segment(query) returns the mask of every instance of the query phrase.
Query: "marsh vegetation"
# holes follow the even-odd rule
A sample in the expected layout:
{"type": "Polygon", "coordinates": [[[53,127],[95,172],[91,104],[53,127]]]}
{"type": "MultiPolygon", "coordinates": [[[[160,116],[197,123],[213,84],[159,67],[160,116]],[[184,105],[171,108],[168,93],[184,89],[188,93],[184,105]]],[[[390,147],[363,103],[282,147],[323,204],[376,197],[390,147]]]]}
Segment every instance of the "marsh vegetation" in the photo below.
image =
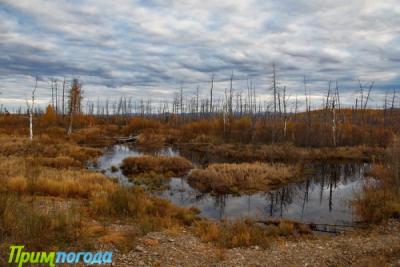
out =
{"type": "Polygon", "coordinates": [[[203,192],[212,191],[218,193],[239,193],[259,191],[267,192],[280,185],[281,186],[298,179],[301,173],[301,166],[287,165],[279,163],[263,163],[257,162],[255,163],[227,164],[210,164],[204,169],[193,169],[188,178],[188,183],[198,190],[203,192]]]}
{"type": "Polygon", "coordinates": [[[121,112],[109,113],[89,109],[85,114],[80,106],[81,96],[78,91],[74,106],[68,114],[58,111],[51,105],[44,111],[32,112],[32,141],[27,136],[31,128],[23,114],[0,114],[0,235],[4,244],[24,242],[33,249],[45,249],[51,247],[91,247],[99,244],[113,246],[123,251],[131,250],[138,237],[154,231],[178,231],[184,227],[205,242],[211,242],[220,248],[246,246],[270,247],[275,239],[289,238],[308,238],[310,230],[291,220],[294,205],[301,207],[301,218],[345,218],[338,215],[343,205],[333,199],[342,197],[339,191],[349,196],[353,185],[360,186],[359,194],[352,203],[358,220],[380,223],[399,216],[399,144],[398,140],[400,112],[396,109],[387,107],[383,110],[362,108],[354,109],[337,108],[332,105],[338,99],[328,98],[323,109],[291,112],[284,110],[274,112],[242,106],[222,106],[207,110],[208,106],[191,111],[174,109],[174,113],[130,112],[124,101],[120,102],[121,112]],[[111,160],[105,168],[99,162],[99,157],[107,157],[105,147],[109,147],[121,140],[135,140],[135,150],[111,160]],[[260,218],[278,217],[277,223],[270,225],[260,225],[250,211],[251,204],[263,211],[260,218]],[[319,209],[307,210],[307,203],[317,204],[318,199],[314,199],[318,193],[320,205],[327,203],[326,214],[319,209]],[[251,220],[239,217],[246,202],[251,220]],[[207,217],[218,219],[224,218],[224,212],[236,215],[222,221],[211,221],[207,217]],[[364,175],[365,162],[373,166],[368,175],[364,175]],[[345,167],[355,160],[360,168],[345,167]],[[372,182],[363,184],[366,176],[374,178],[372,182]],[[116,176],[127,178],[127,183],[122,183],[116,176]],[[313,164],[323,165],[316,169],[313,164]]]}

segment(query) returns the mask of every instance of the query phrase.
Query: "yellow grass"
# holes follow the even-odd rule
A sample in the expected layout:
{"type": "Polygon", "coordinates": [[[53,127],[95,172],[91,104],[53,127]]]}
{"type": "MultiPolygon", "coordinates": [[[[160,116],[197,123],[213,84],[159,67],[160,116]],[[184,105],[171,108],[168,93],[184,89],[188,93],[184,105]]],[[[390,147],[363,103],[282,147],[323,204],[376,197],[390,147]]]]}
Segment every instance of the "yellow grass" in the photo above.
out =
{"type": "Polygon", "coordinates": [[[28,184],[26,179],[22,176],[16,176],[9,179],[7,185],[10,190],[22,194],[20,193],[25,193],[27,190],[28,184]]]}
{"type": "Polygon", "coordinates": [[[371,161],[382,158],[385,149],[379,147],[357,146],[346,146],[334,148],[330,147],[322,148],[299,147],[289,143],[282,143],[280,144],[259,144],[255,145],[251,144],[214,144],[210,145],[198,144],[189,144],[180,146],[181,151],[189,153],[193,152],[203,154],[209,154],[213,157],[227,161],[243,162],[266,161],[294,162],[305,161],[345,160],[352,160],[371,161]]]}
{"type": "Polygon", "coordinates": [[[191,162],[186,159],[181,157],[151,156],[143,156],[139,157],[129,157],[124,159],[122,164],[122,168],[125,174],[130,175],[140,174],[152,172],[160,174],[173,175],[179,176],[184,175],[192,168],[191,162]]]}
{"type": "Polygon", "coordinates": [[[191,172],[188,179],[189,184],[202,191],[212,191],[222,193],[230,192],[234,193],[248,191],[265,191],[270,189],[274,186],[286,183],[298,177],[301,171],[300,167],[296,165],[287,165],[279,163],[255,163],[227,164],[211,164],[205,169],[196,169],[191,172]]]}
{"type": "Polygon", "coordinates": [[[361,193],[353,202],[357,213],[361,219],[369,223],[371,222],[378,223],[393,218],[400,219],[400,140],[395,140],[391,147],[387,148],[384,162],[379,164],[374,164],[370,175],[376,179],[375,181],[365,184],[361,193]]]}
{"type": "Polygon", "coordinates": [[[290,221],[285,220],[273,222],[265,227],[258,225],[251,221],[247,220],[229,221],[217,223],[203,220],[197,222],[193,225],[192,229],[195,235],[199,237],[204,242],[212,242],[218,245],[219,248],[247,247],[256,245],[265,248],[269,247],[272,241],[279,237],[286,236],[292,236],[302,234],[309,234],[310,232],[306,226],[290,221]]]}

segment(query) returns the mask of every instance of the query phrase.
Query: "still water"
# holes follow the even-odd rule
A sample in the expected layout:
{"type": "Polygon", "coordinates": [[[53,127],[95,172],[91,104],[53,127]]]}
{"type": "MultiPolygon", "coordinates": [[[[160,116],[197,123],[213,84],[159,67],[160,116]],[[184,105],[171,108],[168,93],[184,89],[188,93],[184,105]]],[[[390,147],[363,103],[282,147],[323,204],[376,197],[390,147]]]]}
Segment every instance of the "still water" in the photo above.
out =
{"type": "MultiPolygon", "coordinates": [[[[168,189],[153,193],[158,196],[167,199],[176,204],[182,206],[195,206],[201,211],[200,216],[216,219],[231,219],[248,218],[264,220],[274,218],[286,218],[305,222],[339,224],[352,224],[356,219],[353,209],[349,203],[360,191],[365,180],[365,172],[369,169],[369,165],[365,163],[326,163],[311,165],[316,171],[312,174],[304,177],[304,181],[289,184],[274,191],[242,195],[216,195],[208,193],[201,193],[189,185],[184,177],[171,178],[167,181],[169,184],[168,189]]],[[[180,152],[169,147],[153,152],[143,152],[134,147],[123,145],[116,145],[105,149],[104,155],[98,159],[97,169],[105,171],[106,175],[117,178],[121,183],[129,185],[129,180],[120,171],[112,172],[111,166],[119,167],[123,159],[127,157],[148,154],[170,156],[177,156],[180,152]]]]}

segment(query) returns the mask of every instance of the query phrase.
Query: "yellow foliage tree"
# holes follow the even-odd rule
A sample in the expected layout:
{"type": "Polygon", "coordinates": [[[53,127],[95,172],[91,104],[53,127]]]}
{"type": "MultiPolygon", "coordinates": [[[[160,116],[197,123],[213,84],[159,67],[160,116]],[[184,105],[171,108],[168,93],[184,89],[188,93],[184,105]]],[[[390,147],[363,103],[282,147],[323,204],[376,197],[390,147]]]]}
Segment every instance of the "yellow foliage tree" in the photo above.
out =
{"type": "Polygon", "coordinates": [[[51,105],[48,105],[46,109],[46,111],[43,117],[43,120],[46,125],[50,125],[54,124],[57,120],[57,115],[54,109],[51,105]]]}

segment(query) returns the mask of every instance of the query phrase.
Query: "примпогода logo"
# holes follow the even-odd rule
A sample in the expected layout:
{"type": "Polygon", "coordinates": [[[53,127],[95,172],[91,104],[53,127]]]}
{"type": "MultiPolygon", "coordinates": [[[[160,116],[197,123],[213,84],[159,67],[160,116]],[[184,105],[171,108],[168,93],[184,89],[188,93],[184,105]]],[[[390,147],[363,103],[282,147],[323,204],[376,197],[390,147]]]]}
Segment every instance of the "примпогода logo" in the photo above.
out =
{"type": "Polygon", "coordinates": [[[67,252],[63,251],[51,252],[29,252],[23,251],[25,246],[21,245],[11,245],[10,248],[10,253],[8,261],[9,264],[15,264],[19,267],[23,267],[25,263],[26,264],[47,264],[51,267],[53,267],[59,264],[76,264],[82,262],[85,264],[97,264],[95,265],[112,264],[112,251],[87,252],[67,252]]]}

